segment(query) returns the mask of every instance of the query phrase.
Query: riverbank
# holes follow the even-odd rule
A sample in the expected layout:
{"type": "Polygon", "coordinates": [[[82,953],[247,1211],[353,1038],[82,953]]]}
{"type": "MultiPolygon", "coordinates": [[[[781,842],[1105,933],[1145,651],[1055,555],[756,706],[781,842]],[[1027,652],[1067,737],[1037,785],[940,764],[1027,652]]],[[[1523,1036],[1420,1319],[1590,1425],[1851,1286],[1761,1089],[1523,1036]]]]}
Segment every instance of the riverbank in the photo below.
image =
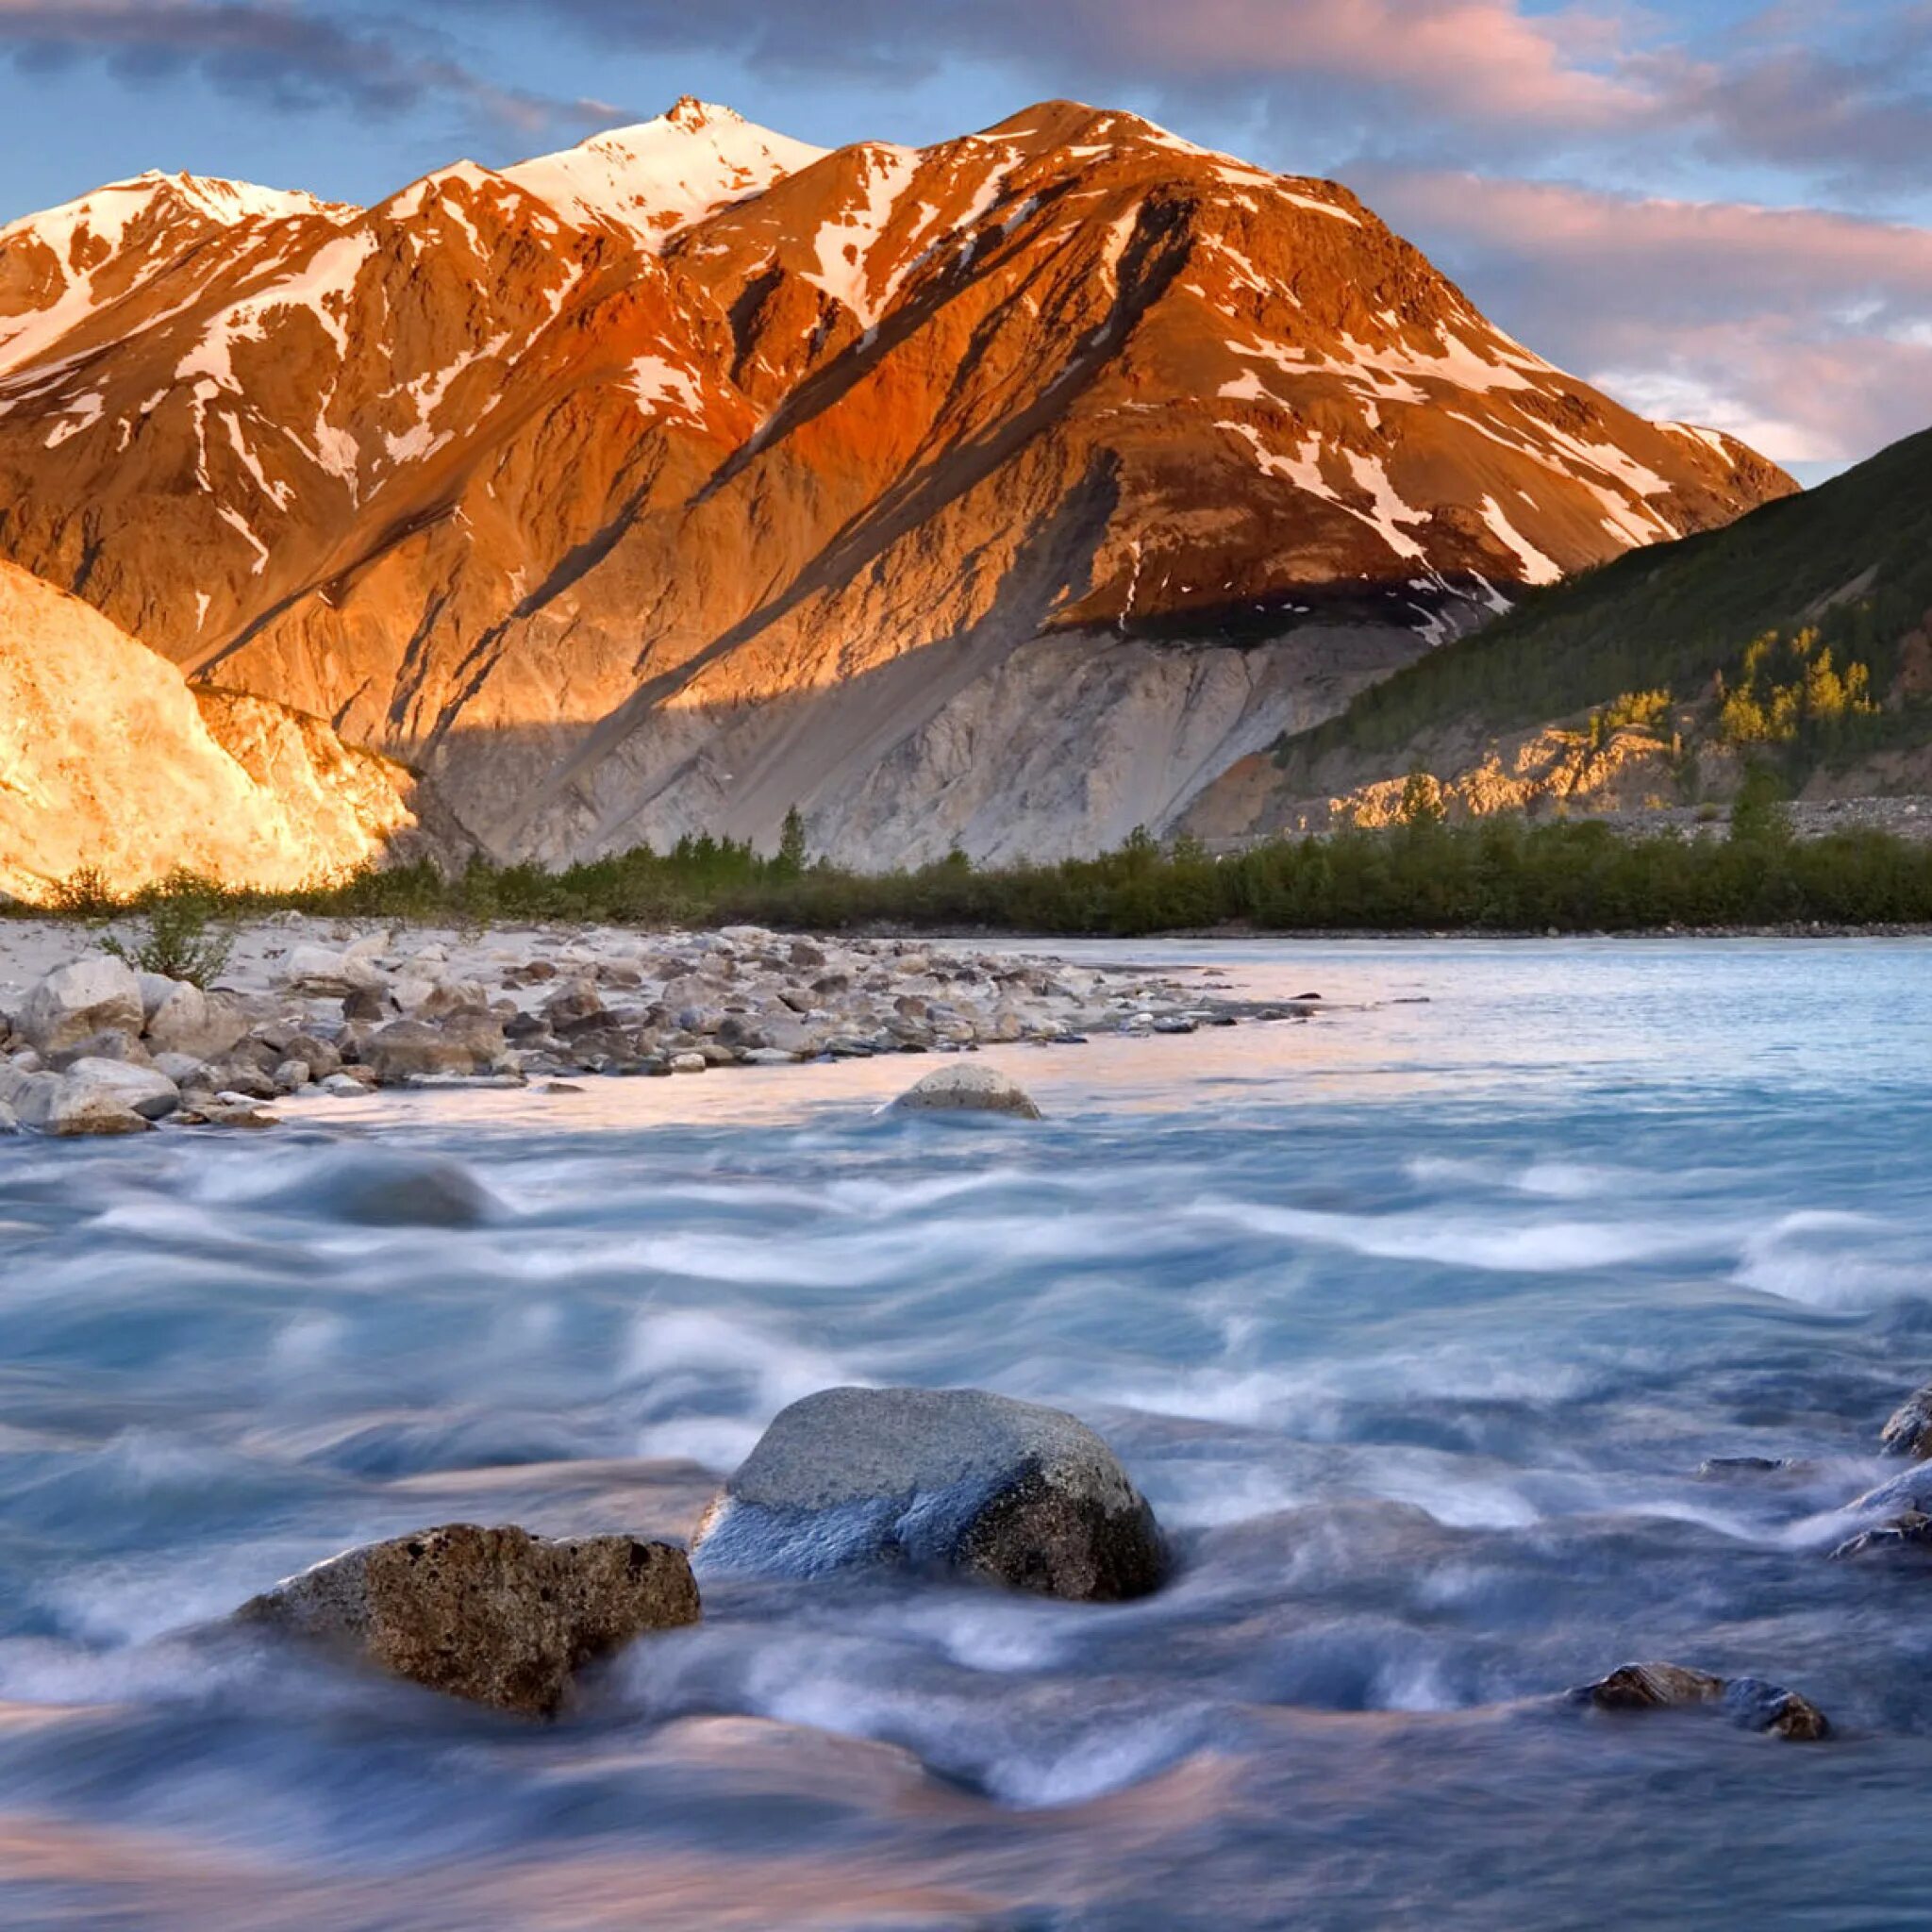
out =
{"type": "Polygon", "coordinates": [[[1043,864],[978,868],[960,855],[914,872],[856,873],[808,861],[795,848],[772,858],[730,841],[686,841],[665,855],[641,848],[558,872],[477,860],[450,875],[426,863],[372,870],[277,896],[235,892],[188,878],[154,890],[128,908],[82,876],[49,888],[50,910],[96,922],[185,896],[210,918],[257,920],[274,913],[462,929],[534,924],[607,925],[650,930],[757,926],[788,933],[984,934],[1131,938],[1214,928],[1284,934],[1469,931],[1483,934],[1773,930],[1890,930],[1932,924],[1932,843],[1857,824],[1812,838],[1795,837],[1788,807],[1756,796],[1740,799],[1727,823],[1627,836],[1596,820],[1529,823],[1513,816],[1446,824],[1420,798],[1407,822],[1376,830],[1351,829],[1216,855],[1196,841],[1133,837],[1112,853],[1043,864]]]}
{"type": "Polygon", "coordinates": [[[1188,1035],[1202,1027],[1306,1015],[1314,1003],[1236,999],[1211,972],[1074,963],[1049,956],[891,940],[812,940],[744,925],[700,933],[642,933],[607,926],[394,927],[282,912],[235,927],[207,985],[146,970],[135,931],[96,933],[69,920],[10,920],[0,933],[0,1115],[58,1135],[137,1132],[159,1122],[251,1127],[275,1124],[270,1104],[311,1091],[351,1100],[379,1088],[516,1088],[541,1081],[560,1092],[578,1075],[684,1075],[728,1068],[975,1051],[985,1044],[1081,1046],[1093,1034],[1188,1035]]]}

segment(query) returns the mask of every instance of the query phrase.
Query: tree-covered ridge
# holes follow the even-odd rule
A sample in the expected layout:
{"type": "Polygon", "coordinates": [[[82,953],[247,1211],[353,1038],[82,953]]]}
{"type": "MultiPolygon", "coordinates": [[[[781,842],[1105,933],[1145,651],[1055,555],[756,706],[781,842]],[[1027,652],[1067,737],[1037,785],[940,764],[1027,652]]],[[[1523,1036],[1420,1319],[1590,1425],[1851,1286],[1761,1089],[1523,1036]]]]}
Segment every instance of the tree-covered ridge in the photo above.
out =
{"type": "Polygon", "coordinates": [[[1882,737],[1924,737],[1932,720],[1912,657],[1932,603],[1932,431],[1909,438],[1812,491],[1767,505],[1726,528],[1630,555],[1530,597],[1493,625],[1439,649],[1363,693],[1334,720],[1283,742],[1283,762],[1299,766],[1339,750],[1399,758],[1422,734],[1461,717],[1497,733],[1524,728],[1616,703],[1620,694],[1663,693],[1678,704],[1713,705],[1713,735],[1740,739],[1755,724],[1742,703],[1724,724],[1724,704],[1742,685],[1757,686],[1782,640],[1806,659],[1818,689],[1787,705],[1755,741],[1819,744],[1833,734],[1799,728],[1834,716],[1839,725],[1878,705],[1894,724],[1882,737]],[[1835,713],[1826,673],[1847,686],[1835,713]]]}

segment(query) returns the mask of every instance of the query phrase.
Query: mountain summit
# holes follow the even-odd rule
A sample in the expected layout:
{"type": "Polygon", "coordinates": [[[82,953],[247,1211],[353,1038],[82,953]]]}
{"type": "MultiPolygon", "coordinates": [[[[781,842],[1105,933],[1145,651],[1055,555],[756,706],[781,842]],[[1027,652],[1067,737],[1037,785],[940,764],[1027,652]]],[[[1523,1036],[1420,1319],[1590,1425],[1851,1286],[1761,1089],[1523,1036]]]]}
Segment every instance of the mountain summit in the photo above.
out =
{"type": "Polygon", "coordinates": [[[1791,484],[1728,437],[1644,421],[1517,344],[1342,187],[1254,168],[1131,116],[1058,100],[924,150],[866,142],[824,153],[688,99],[660,118],[501,172],[459,162],[368,209],[147,176],[0,233],[0,554],[80,594],[195,676],[325,716],[345,739],[429,769],[474,831],[500,852],[559,860],[699,829],[768,839],[797,802],[818,848],[861,862],[1077,850],[1172,820],[1218,771],[1537,585],[1639,545],[1723,524],[1791,484]]]}

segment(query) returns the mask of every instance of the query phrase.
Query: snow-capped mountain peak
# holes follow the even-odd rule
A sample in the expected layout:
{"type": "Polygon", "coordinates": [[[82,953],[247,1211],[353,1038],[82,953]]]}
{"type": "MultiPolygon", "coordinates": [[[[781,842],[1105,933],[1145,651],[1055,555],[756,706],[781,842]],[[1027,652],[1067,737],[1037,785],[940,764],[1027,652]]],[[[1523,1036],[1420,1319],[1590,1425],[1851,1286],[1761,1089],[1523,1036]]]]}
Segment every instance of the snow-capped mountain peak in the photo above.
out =
{"type": "Polygon", "coordinates": [[[686,96],[652,121],[606,131],[571,149],[525,161],[505,171],[507,178],[540,197],[575,224],[614,225],[658,245],[721,207],[762,192],[776,181],[823,158],[825,151],[747,122],[735,109],[686,96]]]}

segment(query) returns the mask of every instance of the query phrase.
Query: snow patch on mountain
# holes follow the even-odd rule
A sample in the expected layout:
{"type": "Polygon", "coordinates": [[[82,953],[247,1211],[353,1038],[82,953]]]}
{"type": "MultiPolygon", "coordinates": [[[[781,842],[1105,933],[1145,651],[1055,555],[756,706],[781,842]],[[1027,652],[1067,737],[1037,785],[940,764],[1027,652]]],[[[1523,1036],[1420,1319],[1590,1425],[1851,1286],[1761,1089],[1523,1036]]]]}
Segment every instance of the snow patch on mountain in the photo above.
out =
{"type": "Polygon", "coordinates": [[[655,120],[605,132],[574,148],[526,160],[505,171],[505,176],[577,224],[615,225],[658,247],[719,208],[760,192],[824,158],[825,151],[747,122],[731,108],[687,98],[655,120]]]}

